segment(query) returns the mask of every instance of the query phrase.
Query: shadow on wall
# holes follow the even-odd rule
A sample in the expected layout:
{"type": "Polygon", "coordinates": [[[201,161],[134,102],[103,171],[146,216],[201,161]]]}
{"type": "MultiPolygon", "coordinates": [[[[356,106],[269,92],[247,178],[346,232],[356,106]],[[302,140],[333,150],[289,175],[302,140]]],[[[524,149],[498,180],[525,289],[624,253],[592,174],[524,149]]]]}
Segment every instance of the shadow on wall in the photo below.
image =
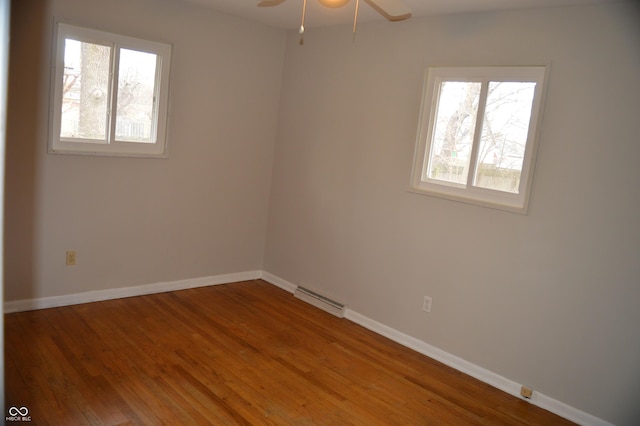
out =
{"type": "Polygon", "coordinates": [[[18,300],[32,297],[35,277],[34,264],[36,203],[37,159],[39,149],[46,149],[41,137],[44,133],[37,125],[42,105],[48,104],[47,90],[40,85],[40,74],[43,67],[49,67],[43,63],[46,36],[45,10],[47,2],[38,0],[22,0],[11,5],[11,29],[8,94],[5,183],[4,264],[4,300],[18,300]]]}

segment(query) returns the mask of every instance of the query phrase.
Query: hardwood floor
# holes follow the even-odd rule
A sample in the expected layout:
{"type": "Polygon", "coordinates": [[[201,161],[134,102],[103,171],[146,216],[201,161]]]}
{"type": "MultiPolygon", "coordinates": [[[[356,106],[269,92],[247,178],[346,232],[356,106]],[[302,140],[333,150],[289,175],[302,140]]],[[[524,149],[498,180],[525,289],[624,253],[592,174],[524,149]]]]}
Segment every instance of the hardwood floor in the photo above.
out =
{"type": "Polygon", "coordinates": [[[27,407],[33,424],[74,425],[168,424],[173,425],[217,424],[340,425],[445,425],[559,425],[572,423],[482,383],[352,323],[330,315],[294,298],[288,293],[262,281],[252,281],[66,307],[5,315],[6,407],[27,407]]]}

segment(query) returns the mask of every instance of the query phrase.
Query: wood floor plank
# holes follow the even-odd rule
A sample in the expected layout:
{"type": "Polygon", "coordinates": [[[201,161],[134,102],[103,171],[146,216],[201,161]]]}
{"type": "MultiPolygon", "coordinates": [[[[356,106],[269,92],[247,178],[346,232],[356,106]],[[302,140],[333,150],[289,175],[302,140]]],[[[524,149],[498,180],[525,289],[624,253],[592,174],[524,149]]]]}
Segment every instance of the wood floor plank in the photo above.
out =
{"type": "Polygon", "coordinates": [[[286,292],[260,280],[94,303],[5,315],[6,406],[28,406],[33,425],[80,425],[233,424],[242,425],[553,425],[573,424],[341,318],[336,318],[297,299],[286,292]]]}

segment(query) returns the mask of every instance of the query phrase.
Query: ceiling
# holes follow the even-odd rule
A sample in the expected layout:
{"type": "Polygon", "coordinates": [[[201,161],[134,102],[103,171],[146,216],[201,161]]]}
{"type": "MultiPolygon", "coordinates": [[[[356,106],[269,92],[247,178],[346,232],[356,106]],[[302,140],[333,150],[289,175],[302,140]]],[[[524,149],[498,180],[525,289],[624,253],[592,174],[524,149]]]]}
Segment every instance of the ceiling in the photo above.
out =
{"type": "MultiPolygon", "coordinates": [[[[492,11],[531,8],[555,7],[604,3],[611,3],[619,0],[404,0],[404,3],[412,9],[414,17],[419,17],[458,13],[492,11]]],[[[224,13],[263,23],[275,27],[285,29],[297,29],[300,24],[303,0],[288,0],[276,7],[261,8],[257,7],[258,0],[180,0],[205,6],[224,13]]],[[[355,0],[351,0],[346,6],[338,9],[332,9],[324,7],[315,0],[308,0],[305,27],[315,27],[352,24],[355,7],[355,0]]],[[[358,22],[367,22],[385,19],[367,4],[366,0],[361,2],[360,6],[358,22]]]]}

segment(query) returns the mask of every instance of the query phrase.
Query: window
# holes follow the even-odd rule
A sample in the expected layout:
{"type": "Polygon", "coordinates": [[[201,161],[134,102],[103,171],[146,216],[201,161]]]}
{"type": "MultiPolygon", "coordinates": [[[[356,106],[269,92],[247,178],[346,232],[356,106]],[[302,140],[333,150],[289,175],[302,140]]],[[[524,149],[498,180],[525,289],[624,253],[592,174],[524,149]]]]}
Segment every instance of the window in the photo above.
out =
{"type": "Polygon", "coordinates": [[[166,153],[166,129],[171,45],[137,39],[58,23],[53,77],[49,153],[164,157],[166,153]]]}
{"type": "Polygon", "coordinates": [[[412,190],[422,193],[517,212],[526,213],[540,119],[546,67],[530,67],[430,68],[427,73],[412,178],[412,190]]]}

